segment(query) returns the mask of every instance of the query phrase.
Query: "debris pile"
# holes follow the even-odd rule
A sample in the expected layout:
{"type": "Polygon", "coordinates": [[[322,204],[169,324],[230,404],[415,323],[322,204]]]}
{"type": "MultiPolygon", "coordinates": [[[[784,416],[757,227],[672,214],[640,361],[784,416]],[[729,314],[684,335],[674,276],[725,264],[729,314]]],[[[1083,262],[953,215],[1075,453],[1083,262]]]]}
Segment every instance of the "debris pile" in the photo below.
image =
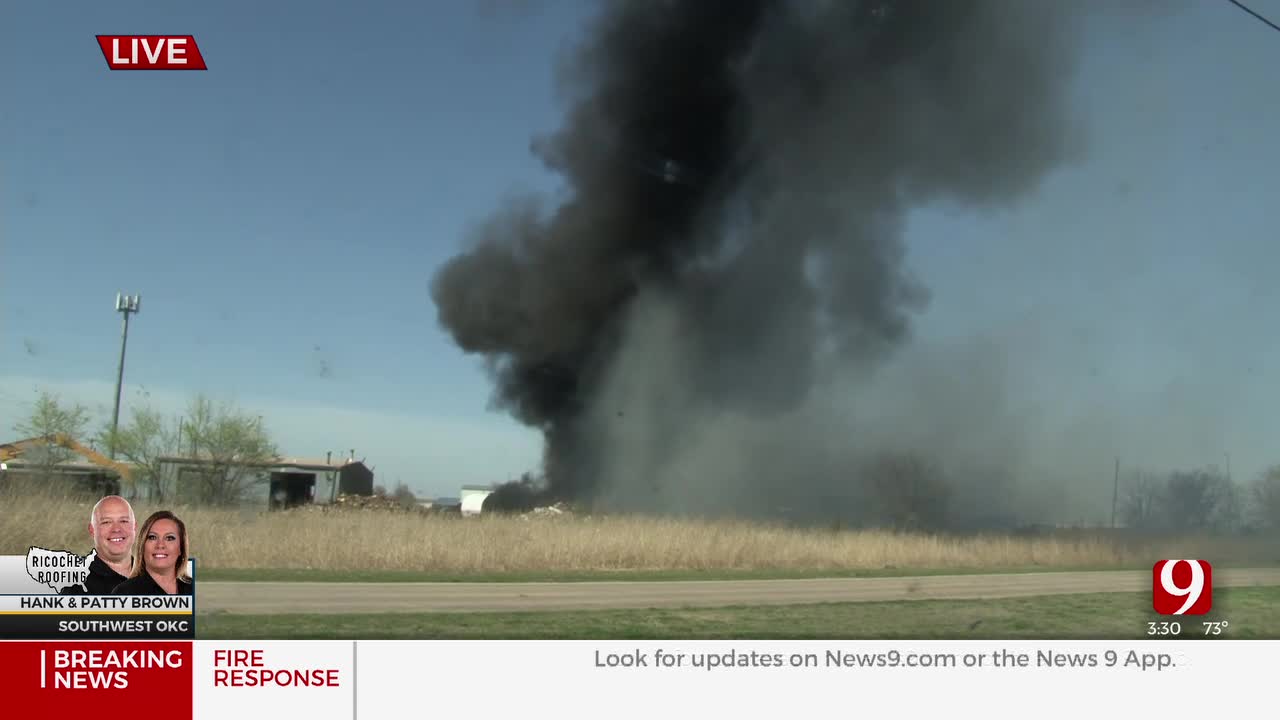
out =
{"type": "Polygon", "coordinates": [[[416,505],[408,505],[391,497],[379,495],[344,495],[338,495],[333,503],[323,504],[310,504],[299,506],[293,509],[315,512],[361,511],[400,512],[424,512],[426,509],[416,505]]]}
{"type": "MultiPolygon", "coordinates": [[[[310,504],[295,506],[289,512],[347,512],[358,511],[412,513],[439,515],[459,514],[460,508],[456,505],[443,505],[407,504],[392,497],[377,495],[339,495],[334,502],[325,504],[310,504]]],[[[522,513],[511,513],[511,515],[526,519],[539,518],[574,517],[576,513],[571,505],[562,502],[546,506],[540,506],[522,513]]],[[[501,511],[484,514],[501,515],[501,511]]]]}
{"type": "Polygon", "coordinates": [[[373,495],[339,495],[333,504],[335,509],[378,510],[387,510],[406,511],[418,509],[416,505],[409,505],[391,496],[373,495]]]}
{"type": "Polygon", "coordinates": [[[520,515],[523,519],[546,517],[572,516],[574,511],[565,503],[561,502],[548,506],[536,507],[530,511],[520,515]]]}

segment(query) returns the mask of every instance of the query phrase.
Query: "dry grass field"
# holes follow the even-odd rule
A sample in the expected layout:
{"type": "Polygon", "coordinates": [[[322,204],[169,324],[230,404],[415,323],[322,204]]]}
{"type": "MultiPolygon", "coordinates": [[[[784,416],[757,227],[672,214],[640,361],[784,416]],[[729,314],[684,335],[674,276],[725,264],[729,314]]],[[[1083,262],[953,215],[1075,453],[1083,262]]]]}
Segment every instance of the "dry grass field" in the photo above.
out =
{"type": "MultiPolygon", "coordinates": [[[[704,570],[962,570],[1022,568],[1137,568],[1161,557],[1230,557],[1237,563],[1275,564],[1256,543],[1230,539],[1143,539],[1085,533],[1024,537],[997,535],[957,537],[831,529],[800,529],[743,522],[624,517],[461,517],[372,511],[263,512],[205,508],[175,507],[189,527],[193,553],[203,569],[305,569],[339,571],[397,570],[447,574],[555,572],[704,570]]],[[[87,524],[92,502],[85,499],[0,495],[0,554],[24,554],[31,545],[89,551],[87,524]]],[[[139,521],[158,508],[139,503],[134,506],[139,521]]]]}

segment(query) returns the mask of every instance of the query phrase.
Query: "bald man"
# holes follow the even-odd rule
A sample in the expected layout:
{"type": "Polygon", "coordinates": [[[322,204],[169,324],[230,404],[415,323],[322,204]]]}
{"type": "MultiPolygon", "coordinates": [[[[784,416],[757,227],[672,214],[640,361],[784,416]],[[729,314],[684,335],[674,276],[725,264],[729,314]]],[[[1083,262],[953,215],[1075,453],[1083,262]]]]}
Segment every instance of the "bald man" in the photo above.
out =
{"type": "Polygon", "coordinates": [[[136,522],[132,507],[123,497],[112,495],[103,498],[92,509],[88,529],[90,535],[93,540],[96,556],[90,564],[84,588],[74,585],[66,587],[59,593],[66,595],[110,595],[114,588],[128,578],[132,564],[132,552],[136,531],[136,522]]]}

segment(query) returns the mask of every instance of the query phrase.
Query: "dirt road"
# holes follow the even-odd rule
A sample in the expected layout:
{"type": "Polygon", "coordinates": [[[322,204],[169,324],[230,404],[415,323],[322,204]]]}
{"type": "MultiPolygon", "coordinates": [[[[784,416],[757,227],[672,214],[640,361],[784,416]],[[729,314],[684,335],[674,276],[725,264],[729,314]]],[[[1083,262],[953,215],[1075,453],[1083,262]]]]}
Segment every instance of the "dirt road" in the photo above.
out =
{"type": "MultiPolygon", "coordinates": [[[[777,580],[572,582],[560,583],[319,583],[293,582],[197,582],[197,612],[262,613],[432,612],[566,610],[627,608],[797,604],[808,603],[993,598],[1107,592],[1148,592],[1151,584],[1151,572],[1110,571],[1019,574],[777,580]]],[[[1219,570],[1213,576],[1214,587],[1280,586],[1280,568],[1219,570]]]]}

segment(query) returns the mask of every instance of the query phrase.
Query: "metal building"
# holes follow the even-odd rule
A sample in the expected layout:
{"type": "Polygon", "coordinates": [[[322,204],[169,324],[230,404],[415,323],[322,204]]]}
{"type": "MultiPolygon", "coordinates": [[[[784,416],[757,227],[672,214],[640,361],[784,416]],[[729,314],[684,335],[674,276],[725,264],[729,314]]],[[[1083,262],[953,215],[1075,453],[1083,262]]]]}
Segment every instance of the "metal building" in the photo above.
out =
{"type": "MultiPolygon", "coordinates": [[[[246,489],[240,501],[248,505],[256,505],[270,509],[285,509],[301,505],[333,503],[339,495],[372,495],[374,478],[372,470],[361,460],[343,458],[329,459],[279,458],[269,463],[259,463],[226,470],[228,474],[241,473],[239,485],[246,489]]],[[[206,458],[172,456],[159,459],[162,492],[180,502],[198,503],[206,500],[208,473],[218,471],[216,463],[206,458]]]]}

